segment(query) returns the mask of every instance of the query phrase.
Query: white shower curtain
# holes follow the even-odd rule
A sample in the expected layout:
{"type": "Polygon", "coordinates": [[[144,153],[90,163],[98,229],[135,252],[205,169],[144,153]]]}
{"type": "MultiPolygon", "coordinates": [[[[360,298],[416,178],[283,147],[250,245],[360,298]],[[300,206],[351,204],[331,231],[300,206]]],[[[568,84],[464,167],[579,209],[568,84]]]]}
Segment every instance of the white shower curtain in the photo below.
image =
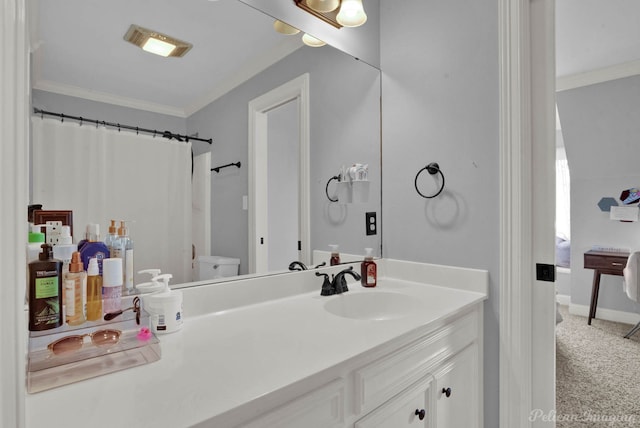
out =
{"type": "Polygon", "coordinates": [[[32,120],[32,203],[42,204],[45,210],[72,210],[74,243],[84,238],[87,223],[99,223],[102,240],[108,231],[109,220],[129,220],[129,234],[134,243],[135,284],[149,279],[136,274],[141,269],[158,268],[173,275],[172,283],[191,282],[191,144],[147,135],[138,135],[134,132],[109,129],[93,125],[45,118],[34,116],[32,120]]]}

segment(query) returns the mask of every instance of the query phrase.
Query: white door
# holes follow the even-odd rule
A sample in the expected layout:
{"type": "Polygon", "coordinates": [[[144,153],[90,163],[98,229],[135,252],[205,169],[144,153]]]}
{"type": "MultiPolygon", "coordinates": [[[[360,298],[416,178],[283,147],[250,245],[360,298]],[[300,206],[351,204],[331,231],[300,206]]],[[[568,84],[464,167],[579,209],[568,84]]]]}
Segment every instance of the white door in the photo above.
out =
{"type": "MultiPolygon", "coordinates": [[[[267,113],[268,129],[266,145],[268,161],[267,176],[262,178],[267,181],[266,215],[267,219],[267,238],[265,244],[258,246],[259,260],[267,259],[267,271],[276,271],[286,269],[291,262],[300,258],[298,246],[300,228],[299,213],[299,157],[299,138],[298,99],[296,98],[272,110],[267,113]]],[[[259,213],[260,217],[266,213],[259,213]]]]}
{"type": "MultiPolygon", "coordinates": [[[[299,260],[305,263],[310,263],[309,166],[309,75],[305,74],[251,101],[249,105],[249,223],[248,231],[249,273],[260,273],[272,270],[285,270],[291,261],[299,260]],[[287,170],[271,171],[271,162],[284,162],[284,154],[276,155],[278,149],[271,151],[269,141],[271,122],[277,122],[281,112],[290,118],[293,114],[287,112],[292,107],[296,110],[297,126],[293,128],[297,130],[297,138],[284,138],[297,141],[297,173],[289,175],[287,170]],[[294,199],[298,205],[291,209],[298,214],[278,209],[279,204],[290,206],[294,199]],[[288,223],[287,237],[280,229],[288,223]],[[286,243],[270,243],[282,238],[286,243]],[[272,197],[282,199],[272,204],[272,197]],[[285,202],[283,198],[283,191],[288,193],[285,202]],[[289,237],[292,234],[297,235],[297,239],[289,237]],[[275,185],[270,189],[270,181],[275,185]],[[297,188],[292,186],[292,181],[296,184],[297,188]],[[282,260],[275,260],[279,255],[282,260]],[[270,250],[270,246],[276,249],[270,250]]],[[[283,168],[284,163],[275,168],[283,168]]],[[[285,155],[290,158],[290,152],[285,155]]]]}

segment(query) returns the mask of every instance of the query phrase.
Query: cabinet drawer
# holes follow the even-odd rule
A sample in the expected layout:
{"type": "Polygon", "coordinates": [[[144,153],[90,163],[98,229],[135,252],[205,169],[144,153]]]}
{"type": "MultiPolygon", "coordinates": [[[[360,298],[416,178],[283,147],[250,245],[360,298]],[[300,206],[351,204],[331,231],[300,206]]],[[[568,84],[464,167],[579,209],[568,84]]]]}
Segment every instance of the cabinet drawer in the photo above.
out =
{"type": "Polygon", "coordinates": [[[626,265],[628,257],[627,256],[619,255],[596,253],[591,254],[586,252],[584,255],[584,267],[590,269],[596,269],[609,272],[621,274],[623,269],[626,265]]]}
{"type": "Polygon", "coordinates": [[[435,415],[433,402],[434,400],[433,386],[435,382],[433,376],[429,374],[425,376],[413,385],[365,416],[354,424],[354,428],[399,428],[404,427],[421,428],[427,428],[435,426],[435,415]]]}
{"type": "Polygon", "coordinates": [[[338,379],[293,401],[286,404],[242,426],[246,428],[297,428],[301,427],[310,428],[335,428],[342,427],[344,423],[344,403],[345,395],[343,379],[338,379]]]}
{"type": "Polygon", "coordinates": [[[355,390],[354,409],[357,415],[364,411],[368,411],[384,402],[410,385],[428,372],[430,366],[457,352],[478,338],[479,312],[474,311],[430,334],[424,338],[384,357],[354,372],[355,390]]]}

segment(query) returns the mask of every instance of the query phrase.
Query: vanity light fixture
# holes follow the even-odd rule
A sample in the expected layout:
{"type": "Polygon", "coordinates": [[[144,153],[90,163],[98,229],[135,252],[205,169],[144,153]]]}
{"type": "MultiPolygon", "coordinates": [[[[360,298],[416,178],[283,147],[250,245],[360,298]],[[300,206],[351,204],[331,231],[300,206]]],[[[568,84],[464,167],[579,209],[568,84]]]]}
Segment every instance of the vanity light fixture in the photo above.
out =
{"type": "Polygon", "coordinates": [[[320,47],[326,45],[326,42],[323,41],[310,35],[305,33],[302,37],[302,40],[305,45],[312,47],[320,47]]]}
{"type": "MultiPolygon", "coordinates": [[[[280,20],[276,20],[273,24],[275,31],[282,34],[287,35],[292,35],[299,34],[300,30],[280,20]]],[[[327,44],[323,41],[308,34],[303,34],[302,39],[303,43],[308,46],[313,47],[319,47],[327,44]]]]}
{"type": "Polygon", "coordinates": [[[282,21],[278,20],[276,20],[273,25],[276,32],[286,35],[293,35],[297,34],[301,31],[300,30],[282,21]]]}
{"type": "Polygon", "coordinates": [[[125,40],[135,45],[148,52],[165,57],[183,57],[194,45],[180,40],[167,35],[132,24],[124,36],[125,40]]]}
{"type": "Polygon", "coordinates": [[[363,7],[362,0],[294,0],[295,4],[300,8],[337,28],[346,27],[357,27],[363,25],[368,19],[363,7]]]}

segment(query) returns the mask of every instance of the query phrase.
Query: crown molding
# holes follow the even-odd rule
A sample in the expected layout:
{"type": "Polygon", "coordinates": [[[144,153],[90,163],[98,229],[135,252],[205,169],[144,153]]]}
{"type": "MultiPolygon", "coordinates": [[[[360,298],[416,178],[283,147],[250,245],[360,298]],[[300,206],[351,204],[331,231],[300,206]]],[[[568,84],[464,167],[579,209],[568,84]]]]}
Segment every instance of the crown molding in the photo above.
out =
{"type": "Polygon", "coordinates": [[[116,95],[104,92],[86,89],[71,85],[63,84],[46,80],[39,80],[33,84],[33,89],[45,91],[100,102],[156,113],[184,118],[186,119],[185,110],[177,107],[164,105],[116,95]]]}
{"type": "Polygon", "coordinates": [[[300,48],[304,45],[299,37],[286,38],[279,45],[246,63],[242,67],[191,104],[184,107],[179,107],[153,103],[137,99],[119,96],[109,93],[97,91],[41,79],[34,79],[33,89],[105,103],[183,118],[186,118],[200,110],[245,82],[300,48]]]}
{"type": "Polygon", "coordinates": [[[640,60],[636,60],[598,69],[592,70],[585,72],[562,76],[557,77],[556,82],[556,92],[577,88],[609,81],[632,76],[640,74],[640,60]]]}

